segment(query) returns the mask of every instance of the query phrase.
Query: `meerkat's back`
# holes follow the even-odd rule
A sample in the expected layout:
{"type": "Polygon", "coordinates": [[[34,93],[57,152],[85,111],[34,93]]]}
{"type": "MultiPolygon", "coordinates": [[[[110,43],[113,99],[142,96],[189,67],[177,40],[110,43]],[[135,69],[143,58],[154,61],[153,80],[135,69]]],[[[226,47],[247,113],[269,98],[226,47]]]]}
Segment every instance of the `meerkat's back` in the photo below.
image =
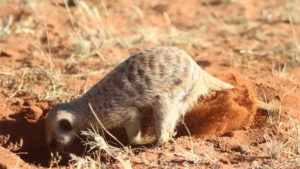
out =
{"type": "Polygon", "coordinates": [[[185,98],[189,96],[191,92],[195,92],[199,95],[205,95],[211,90],[221,90],[224,88],[231,88],[233,87],[211,76],[201,69],[193,59],[184,51],[175,47],[167,47],[162,46],[158,47],[150,48],[139,52],[129,58],[118,66],[91,89],[87,93],[86,95],[89,100],[94,97],[97,101],[101,97],[104,102],[109,100],[112,102],[119,100],[118,104],[122,103],[127,104],[131,102],[138,102],[142,100],[145,104],[149,104],[162,95],[166,95],[163,97],[177,98],[181,97],[181,101],[185,103],[185,98]],[[197,84],[200,84],[201,88],[197,89],[197,84]]]}
{"type": "MultiPolygon", "coordinates": [[[[149,97],[160,93],[164,91],[171,91],[177,86],[181,86],[182,89],[190,85],[193,81],[197,80],[199,73],[199,68],[197,64],[193,61],[189,55],[182,50],[174,47],[157,47],[155,48],[151,48],[137,53],[129,58],[118,66],[103,79],[102,79],[100,83],[96,84],[94,88],[104,87],[115,88],[112,90],[118,90],[123,92],[121,93],[128,93],[128,97],[149,97]]],[[[90,93],[94,93],[94,91],[90,89],[90,93]]],[[[106,89],[105,93],[109,92],[106,89]]]]}

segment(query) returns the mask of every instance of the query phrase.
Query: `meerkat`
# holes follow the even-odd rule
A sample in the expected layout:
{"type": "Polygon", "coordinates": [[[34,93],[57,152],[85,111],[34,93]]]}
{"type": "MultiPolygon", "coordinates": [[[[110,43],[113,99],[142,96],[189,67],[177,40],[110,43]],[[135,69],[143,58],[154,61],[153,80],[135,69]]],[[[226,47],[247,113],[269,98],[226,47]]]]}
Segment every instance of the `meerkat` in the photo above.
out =
{"type": "Polygon", "coordinates": [[[141,136],[140,119],[147,110],[152,109],[155,123],[156,141],[159,143],[164,143],[168,141],[175,128],[177,123],[182,116],[197,103],[198,97],[207,95],[212,90],[218,91],[235,88],[233,86],[217,79],[210,75],[200,68],[196,62],[184,51],[175,47],[158,46],[141,51],[136,53],[120,64],[90,89],[81,97],[71,102],[56,105],[49,113],[46,119],[45,127],[46,131],[46,141],[49,148],[53,151],[67,152],[75,137],[81,130],[85,130],[92,125],[100,127],[92,113],[88,103],[90,103],[101,122],[106,129],[110,129],[120,127],[125,127],[130,143],[137,144],[143,144],[143,139],[141,136]]]}

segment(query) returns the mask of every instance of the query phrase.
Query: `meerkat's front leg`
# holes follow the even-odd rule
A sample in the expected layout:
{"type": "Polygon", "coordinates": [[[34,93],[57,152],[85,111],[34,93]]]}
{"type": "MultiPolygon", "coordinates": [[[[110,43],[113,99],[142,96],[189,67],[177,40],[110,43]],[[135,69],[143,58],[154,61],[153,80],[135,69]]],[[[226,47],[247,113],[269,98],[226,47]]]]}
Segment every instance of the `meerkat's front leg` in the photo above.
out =
{"type": "Polygon", "coordinates": [[[157,102],[154,108],[154,115],[156,134],[158,141],[159,144],[163,144],[167,142],[173,134],[176,126],[176,124],[180,116],[180,114],[179,109],[176,109],[177,106],[175,106],[172,104],[167,100],[163,101],[157,102]]]}
{"type": "Polygon", "coordinates": [[[141,136],[140,119],[141,118],[138,112],[136,112],[133,116],[132,118],[125,127],[128,137],[130,144],[143,144],[143,140],[141,136]]]}

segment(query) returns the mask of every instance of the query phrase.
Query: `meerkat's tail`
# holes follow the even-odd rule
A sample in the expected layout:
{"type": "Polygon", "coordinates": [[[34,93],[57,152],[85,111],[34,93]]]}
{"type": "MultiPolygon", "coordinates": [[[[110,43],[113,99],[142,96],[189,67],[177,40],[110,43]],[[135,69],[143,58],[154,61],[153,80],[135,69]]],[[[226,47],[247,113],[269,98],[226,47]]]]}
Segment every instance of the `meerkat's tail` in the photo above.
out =
{"type": "Polygon", "coordinates": [[[204,83],[209,90],[220,91],[221,91],[225,89],[232,89],[235,87],[218,79],[210,75],[206,72],[203,70],[201,70],[201,76],[203,77],[204,83]]]}

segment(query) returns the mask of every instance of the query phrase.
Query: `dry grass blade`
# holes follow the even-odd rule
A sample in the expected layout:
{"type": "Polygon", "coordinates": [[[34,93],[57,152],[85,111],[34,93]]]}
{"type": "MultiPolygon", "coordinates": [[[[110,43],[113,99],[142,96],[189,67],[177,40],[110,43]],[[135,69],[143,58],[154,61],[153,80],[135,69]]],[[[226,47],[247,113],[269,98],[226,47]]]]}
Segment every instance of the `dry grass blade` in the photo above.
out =
{"type": "Polygon", "coordinates": [[[284,154],[284,149],[286,148],[288,144],[290,144],[288,139],[284,141],[285,142],[279,140],[276,135],[271,137],[266,135],[265,138],[265,140],[267,140],[266,146],[265,148],[268,154],[271,159],[275,159],[275,160],[280,158],[282,155],[283,152],[284,154]]]}
{"type": "Polygon", "coordinates": [[[106,150],[108,149],[108,145],[106,143],[104,138],[100,136],[100,134],[98,130],[94,129],[94,128],[92,125],[90,130],[89,128],[87,131],[83,131],[82,130],[81,135],[86,136],[89,141],[88,141],[84,144],[90,147],[89,151],[90,151],[97,148],[97,149],[102,150],[102,149],[106,150]]]}
{"type": "Polygon", "coordinates": [[[293,92],[294,91],[298,88],[298,85],[295,86],[290,90],[283,94],[282,98],[281,96],[281,101],[279,107],[279,113],[278,122],[280,122],[281,115],[282,111],[282,103],[286,96],[293,92]]]}
{"type": "Polygon", "coordinates": [[[13,98],[19,91],[21,91],[22,88],[24,83],[24,78],[26,74],[26,73],[24,70],[23,72],[20,85],[19,85],[17,90],[9,97],[9,99],[13,98]]]}

